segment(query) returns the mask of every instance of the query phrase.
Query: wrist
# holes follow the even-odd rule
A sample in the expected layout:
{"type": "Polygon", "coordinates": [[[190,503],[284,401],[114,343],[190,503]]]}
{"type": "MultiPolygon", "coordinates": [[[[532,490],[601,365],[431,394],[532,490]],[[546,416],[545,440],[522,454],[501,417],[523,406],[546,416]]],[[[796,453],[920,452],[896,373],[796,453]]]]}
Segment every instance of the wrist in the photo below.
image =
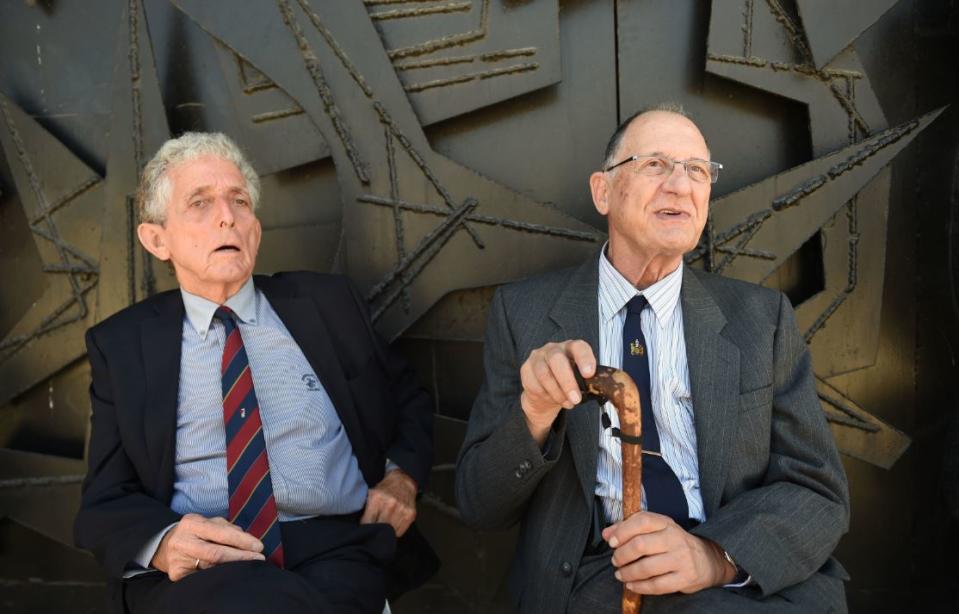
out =
{"type": "Polygon", "coordinates": [[[541,448],[547,439],[557,414],[550,416],[544,416],[540,413],[533,410],[528,407],[525,391],[521,398],[521,406],[527,428],[533,438],[541,448]]]}
{"type": "Polygon", "coordinates": [[[720,548],[722,557],[723,569],[721,583],[723,586],[734,583],[740,572],[739,568],[735,561],[727,551],[720,548]]]}
{"type": "Polygon", "coordinates": [[[738,567],[731,555],[718,544],[710,540],[706,540],[712,554],[713,566],[715,572],[712,586],[722,586],[733,583],[739,571],[738,567]]]}

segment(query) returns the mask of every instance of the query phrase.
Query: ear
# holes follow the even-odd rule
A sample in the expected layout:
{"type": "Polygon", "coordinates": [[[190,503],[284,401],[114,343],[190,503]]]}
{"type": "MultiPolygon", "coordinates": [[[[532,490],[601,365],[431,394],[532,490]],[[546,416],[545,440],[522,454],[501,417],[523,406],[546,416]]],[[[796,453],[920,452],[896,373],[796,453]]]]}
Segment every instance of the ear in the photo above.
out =
{"type": "Polygon", "coordinates": [[[608,215],[609,210],[608,199],[609,188],[608,173],[598,171],[591,174],[589,181],[593,202],[596,209],[600,214],[604,216],[608,215]]]}
{"type": "Polygon", "coordinates": [[[140,242],[147,251],[160,260],[165,261],[170,260],[170,251],[166,243],[165,230],[162,225],[153,223],[140,223],[137,228],[137,235],[140,242]]]}

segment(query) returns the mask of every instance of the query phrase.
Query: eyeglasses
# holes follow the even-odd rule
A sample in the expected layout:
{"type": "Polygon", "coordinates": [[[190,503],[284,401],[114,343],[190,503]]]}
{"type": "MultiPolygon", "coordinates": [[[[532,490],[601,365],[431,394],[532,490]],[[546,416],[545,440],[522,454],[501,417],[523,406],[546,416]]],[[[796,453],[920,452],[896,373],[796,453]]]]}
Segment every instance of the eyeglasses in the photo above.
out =
{"type": "Polygon", "coordinates": [[[685,160],[674,160],[664,156],[648,155],[633,155],[604,169],[607,172],[633,161],[637,162],[633,170],[635,173],[646,176],[670,176],[677,164],[682,165],[689,179],[698,183],[714,183],[718,180],[719,170],[724,167],[720,163],[693,158],[685,160]]]}

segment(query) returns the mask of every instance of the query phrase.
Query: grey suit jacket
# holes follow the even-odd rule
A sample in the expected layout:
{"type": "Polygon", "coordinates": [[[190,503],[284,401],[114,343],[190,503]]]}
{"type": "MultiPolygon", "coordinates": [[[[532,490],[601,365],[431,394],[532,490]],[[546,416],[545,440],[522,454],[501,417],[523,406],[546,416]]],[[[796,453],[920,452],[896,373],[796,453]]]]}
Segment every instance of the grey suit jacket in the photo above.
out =
{"type": "MultiPolygon", "coordinates": [[[[743,590],[711,589],[697,594],[646,598],[643,611],[745,611],[754,606],[781,611],[845,611],[842,581],[846,573],[830,556],[848,525],[848,490],[844,472],[817,397],[809,353],[795,322],[793,311],[785,295],[766,288],[685,268],[681,295],[697,443],[701,489],[707,520],[692,531],[720,543],[753,578],[755,585],[743,590]]],[[[561,413],[554,426],[553,445],[545,458],[526,428],[520,404],[519,368],[531,351],[551,341],[582,338],[598,349],[598,261],[594,258],[580,266],[501,287],[492,301],[485,344],[485,382],[473,407],[457,470],[456,497],[466,522],[481,529],[522,525],[509,581],[521,612],[565,612],[576,570],[588,536],[595,480],[600,410],[594,400],[561,413]]]]}

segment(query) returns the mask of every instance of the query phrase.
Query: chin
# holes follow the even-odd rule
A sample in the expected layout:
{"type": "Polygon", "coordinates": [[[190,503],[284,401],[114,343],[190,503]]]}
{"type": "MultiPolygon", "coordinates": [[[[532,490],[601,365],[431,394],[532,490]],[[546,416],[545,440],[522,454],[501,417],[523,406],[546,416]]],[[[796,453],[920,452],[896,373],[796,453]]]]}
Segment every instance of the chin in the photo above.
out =
{"type": "Polygon", "coordinates": [[[245,267],[234,266],[236,267],[224,267],[219,270],[214,272],[211,276],[211,281],[228,284],[233,283],[243,282],[252,275],[252,269],[245,267]]]}

